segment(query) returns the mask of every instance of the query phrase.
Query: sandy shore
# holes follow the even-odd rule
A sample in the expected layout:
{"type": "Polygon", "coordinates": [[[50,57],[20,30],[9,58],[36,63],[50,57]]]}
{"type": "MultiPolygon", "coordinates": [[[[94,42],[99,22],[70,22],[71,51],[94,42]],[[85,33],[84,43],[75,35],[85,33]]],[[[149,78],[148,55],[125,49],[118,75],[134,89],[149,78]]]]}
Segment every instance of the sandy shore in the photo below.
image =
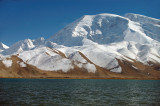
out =
{"type": "Polygon", "coordinates": [[[112,77],[108,78],[104,77],[36,77],[26,78],[12,77],[0,77],[0,79],[8,79],[6,78],[13,79],[107,79],[105,80],[109,79],[113,79],[126,80],[160,80],[160,78],[126,78],[112,77]]]}

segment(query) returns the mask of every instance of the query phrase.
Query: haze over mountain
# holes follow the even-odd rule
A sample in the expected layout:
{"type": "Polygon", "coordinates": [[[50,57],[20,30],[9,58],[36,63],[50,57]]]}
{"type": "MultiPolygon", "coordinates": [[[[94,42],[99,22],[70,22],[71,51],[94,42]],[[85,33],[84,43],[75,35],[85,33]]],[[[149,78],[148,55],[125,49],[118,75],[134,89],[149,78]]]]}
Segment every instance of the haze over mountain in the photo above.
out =
{"type": "Polygon", "coordinates": [[[14,44],[9,48],[2,48],[0,55],[0,63],[1,67],[0,69],[1,77],[61,77],[70,77],[83,78],[87,77],[104,78],[109,78],[113,77],[122,78],[160,78],[160,20],[137,14],[132,14],[130,13],[123,16],[112,14],[102,13],[104,14],[90,15],[85,15],[78,19],[61,30],[51,37],[45,40],[44,38],[39,38],[35,40],[28,39],[20,41],[14,44]]]}

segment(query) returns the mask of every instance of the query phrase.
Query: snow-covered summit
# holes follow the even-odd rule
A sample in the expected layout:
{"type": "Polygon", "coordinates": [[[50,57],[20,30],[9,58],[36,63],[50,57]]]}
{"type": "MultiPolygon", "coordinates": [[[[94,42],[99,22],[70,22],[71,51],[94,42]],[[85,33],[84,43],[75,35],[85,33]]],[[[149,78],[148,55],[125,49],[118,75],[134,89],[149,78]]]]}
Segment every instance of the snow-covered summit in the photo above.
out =
{"type": "Polygon", "coordinates": [[[3,55],[9,55],[21,53],[21,52],[31,50],[36,48],[43,47],[55,48],[64,47],[61,45],[57,45],[57,44],[50,41],[47,41],[42,37],[39,38],[34,40],[28,39],[23,40],[19,41],[16,43],[12,45],[11,46],[11,47],[7,49],[2,52],[3,55]]]}
{"type": "Polygon", "coordinates": [[[100,14],[96,15],[86,15],[82,16],[82,17],[66,27],[51,37],[49,40],[57,43],[60,44],[68,46],[81,45],[82,45],[82,42],[83,38],[87,38],[93,41],[103,44],[114,42],[117,42],[123,40],[124,36],[123,32],[125,31],[128,26],[129,21],[125,18],[124,17],[112,14],[100,14]]]}
{"type": "Polygon", "coordinates": [[[10,48],[9,47],[1,42],[0,43],[0,49],[3,50],[10,48]]]}
{"type": "Polygon", "coordinates": [[[1,42],[0,43],[0,53],[5,50],[9,48],[9,47],[1,42]]]}
{"type": "Polygon", "coordinates": [[[26,50],[29,50],[35,47],[33,44],[33,41],[30,39],[24,39],[26,40],[22,40],[14,44],[8,49],[3,52],[2,53],[6,55],[14,54],[22,52],[26,50]]]}
{"type": "MultiPolygon", "coordinates": [[[[159,39],[160,33],[160,26],[157,24],[153,26],[149,25],[146,25],[146,23],[143,27],[143,24],[139,22],[140,21],[144,18],[144,22],[148,22],[146,21],[145,20],[150,20],[153,18],[148,18],[145,16],[141,16],[140,14],[140,20],[138,21],[135,21],[134,17],[133,19],[131,18],[139,15],[129,14],[125,16],[127,17],[119,16],[119,15],[103,13],[104,14],[90,15],[85,15],[83,16],[79,19],[74,22],[63,29],[61,30],[50,38],[47,40],[51,41],[56,42],[54,43],[61,44],[67,46],[78,46],[83,44],[82,42],[83,38],[86,38],[91,40],[100,44],[105,44],[117,42],[125,40],[126,41],[135,41],[141,43],[150,43],[155,42],[153,39],[160,41],[160,37],[159,39]],[[155,27],[151,30],[150,31],[150,27],[154,26],[152,27],[155,27]]],[[[150,22],[159,23],[159,20],[154,19],[150,22]]]]}

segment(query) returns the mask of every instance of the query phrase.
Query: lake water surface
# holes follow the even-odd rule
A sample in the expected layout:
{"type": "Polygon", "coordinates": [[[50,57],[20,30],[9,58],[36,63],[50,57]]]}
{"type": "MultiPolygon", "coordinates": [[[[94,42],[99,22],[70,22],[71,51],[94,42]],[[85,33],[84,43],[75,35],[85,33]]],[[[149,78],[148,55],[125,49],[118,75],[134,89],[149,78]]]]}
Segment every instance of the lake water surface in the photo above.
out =
{"type": "Polygon", "coordinates": [[[47,105],[61,106],[65,105],[70,106],[83,106],[87,105],[96,106],[113,105],[132,106],[136,105],[145,106],[160,106],[160,81],[158,80],[117,80],[85,79],[0,79],[0,105],[44,105],[49,106],[47,105]]]}

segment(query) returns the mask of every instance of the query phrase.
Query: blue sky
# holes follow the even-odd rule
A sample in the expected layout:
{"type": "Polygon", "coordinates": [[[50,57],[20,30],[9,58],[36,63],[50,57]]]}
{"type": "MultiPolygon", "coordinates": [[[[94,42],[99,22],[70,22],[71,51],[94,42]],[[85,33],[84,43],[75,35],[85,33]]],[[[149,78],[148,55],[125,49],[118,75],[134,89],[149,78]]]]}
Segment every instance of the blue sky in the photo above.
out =
{"type": "Polygon", "coordinates": [[[2,42],[10,46],[11,45],[17,41],[27,39],[27,38],[34,39],[38,38],[42,36],[46,39],[50,37],[56,33],[58,31],[63,28],[68,24],[74,21],[80,17],[87,14],[88,15],[92,15],[102,13],[110,13],[114,14],[123,15],[126,13],[133,13],[140,14],[160,19],[160,0],[0,0],[0,42],[2,42]]]}

